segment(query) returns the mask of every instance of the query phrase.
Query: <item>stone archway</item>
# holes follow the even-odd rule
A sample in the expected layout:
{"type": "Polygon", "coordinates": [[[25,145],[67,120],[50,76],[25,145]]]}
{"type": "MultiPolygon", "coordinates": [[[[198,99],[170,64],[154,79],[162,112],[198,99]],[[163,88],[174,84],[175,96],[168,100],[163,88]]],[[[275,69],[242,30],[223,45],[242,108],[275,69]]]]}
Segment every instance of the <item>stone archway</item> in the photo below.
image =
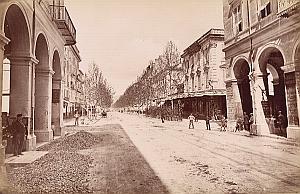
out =
{"type": "MultiPolygon", "coordinates": [[[[281,68],[284,64],[284,59],[282,54],[280,50],[274,47],[269,47],[262,51],[262,52],[258,59],[259,67],[262,74],[264,86],[264,98],[262,103],[264,112],[265,118],[271,118],[273,114],[275,118],[278,116],[278,112],[281,111],[285,117],[284,129],[288,126],[287,111],[286,101],[285,78],[284,72],[281,68]],[[272,78],[272,83],[269,82],[272,78]],[[273,87],[273,92],[272,90],[273,87]]],[[[282,131],[276,128],[270,133],[274,133],[282,136],[286,136],[286,130],[282,131]]]]}
{"type": "Polygon", "coordinates": [[[35,112],[34,117],[35,133],[37,138],[37,142],[47,142],[53,140],[53,132],[51,128],[51,119],[52,97],[52,81],[53,71],[50,65],[49,60],[49,54],[48,45],[45,37],[43,34],[39,34],[36,42],[35,53],[36,57],[39,61],[35,69],[35,112]]]}
{"type": "Polygon", "coordinates": [[[234,65],[233,69],[234,75],[237,81],[238,88],[241,102],[243,112],[246,112],[248,115],[253,112],[252,95],[251,96],[250,82],[249,78],[250,68],[248,62],[244,59],[238,59],[234,65]]]}
{"type": "Polygon", "coordinates": [[[35,149],[35,137],[33,133],[32,118],[32,101],[31,97],[32,93],[32,72],[34,64],[37,62],[30,54],[31,48],[30,36],[28,28],[28,24],[25,18],[25,14],[19,6],[15,4],[11,4],[7,9],[4,21],[4,30],[5,36],[9,38],[10,42],[3,48],[5,49],[4,54],[10,61],[10,84],[9,107],[9,112],[10,118],[14,118],[18,113],[22,113],[24,118],[23,121],[27,128],[28,134],[27,132],[26,149],[29,150],[35,149]]]}
{"type": "Polygon", "coordinates": [[[58,51],[55,51],[53,55],[52,65],[53,67],[54,73],[52,81],[52,116],[51,118],[52,128],[54,131],[54,135],[58,136],[62,135],[61,126],[62,128],[63,118],[63,110],[62,91],[62,79],[61,62],[60,57],[58,51]]]}

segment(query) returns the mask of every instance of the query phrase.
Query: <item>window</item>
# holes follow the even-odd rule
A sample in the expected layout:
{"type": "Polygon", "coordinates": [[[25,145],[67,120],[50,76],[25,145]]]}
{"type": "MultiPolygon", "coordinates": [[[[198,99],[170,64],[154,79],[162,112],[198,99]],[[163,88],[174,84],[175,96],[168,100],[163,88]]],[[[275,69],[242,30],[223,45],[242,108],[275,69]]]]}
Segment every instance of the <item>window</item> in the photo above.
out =
{"type": "Polygon", "coordinates": [[[191,76],[191,88],[193,92],[195,89],[194,80],[194,76],[191,76]]]}
{"type": "Polygon", "coordinates": [[[271,10],[270,2],[268,2],[262,6],[260,12],[261,19],[262,18],[264,18],[268,16],[269,14],[270,16],[271,10]]]}
{"type": "Polygon", "coordinates": [[[241,6],[240,4],[234,8],[233,11],[233,30],[234,28],[236,33],[243,31],[241,30],[243,30],[242,17],[242,13],[241,6]]]}
{"type": "Polygon", "coordinates": [[[198,90],[202,89],[201,84],[201,74],[200,71],[197,75],[198,85],[198,90]]]}

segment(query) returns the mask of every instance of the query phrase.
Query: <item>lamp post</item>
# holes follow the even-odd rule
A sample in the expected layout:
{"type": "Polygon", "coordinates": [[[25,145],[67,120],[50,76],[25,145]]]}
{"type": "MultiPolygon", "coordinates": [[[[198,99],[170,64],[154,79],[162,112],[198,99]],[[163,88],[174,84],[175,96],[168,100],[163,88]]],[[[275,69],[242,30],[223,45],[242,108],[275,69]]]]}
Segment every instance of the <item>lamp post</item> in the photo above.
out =
{"type": "Polygon", "coordinates": [[[215,115],[214,99],[214,97],[212,96],[214,92],[214,88],[212,84],[213,81],[211,80],[209,80],[208,83],[211,88],[209,89],[213,92],[212,93],[210,96],[210,102],[211,106],[210,110],[213,110],[213,115],[211,115],[215,118],[216,118],[215,115]]]}

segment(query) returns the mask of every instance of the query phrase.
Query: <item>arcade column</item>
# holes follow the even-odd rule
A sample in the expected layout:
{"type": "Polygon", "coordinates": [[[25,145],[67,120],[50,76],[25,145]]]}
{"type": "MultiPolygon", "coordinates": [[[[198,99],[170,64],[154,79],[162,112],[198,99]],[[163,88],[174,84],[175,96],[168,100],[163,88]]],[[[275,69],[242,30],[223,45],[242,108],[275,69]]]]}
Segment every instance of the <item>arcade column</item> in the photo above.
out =
{"type": "Polygon", "coordinates": [[[10,108],[9,112],[11,117],[16,117],[17,114],[21,113],[23,116],[23,122],[27,128],[26,150],[34,150],[36,146],[36,138],[33,132],[32,115],[32,93],[33,69],[34,65],[38,63],[37,60],[29,56],[10,56],[9,59],[11,63],[11,69],[10,92],[10,108]]]}
{"type": "Polygon", "coordinates": [[[52,98],[52,77],[54,73],[55,72],[49,69],[40,69],[36,68],[35,75],[35,117],[34,123],[35,127],[35,133],[37,141],[38,142],[48,142],[52,140],[53,140],[53,131],[51,127],[51,120],[52,98]]]}
{"type": "Polygon", "coordinates": [[[262,72],[258,72],[254,74],[254,82],[252,82],[252,90],[253,102],[254,112],[253,110],[254,118],[254,122],[253,126],[255,130],[254,133],[256,133],[258,135],[266,135],[270,134],[269,128],[266,121],[262,105],[262,103],[261,103],[264,99],[263,95],[263,90],[265,90],[264,81],[263,79],[264,75],[260,73],[262,72]]]}
{"type": "Polygon", "coordinates": [[[228,122],[228,128],[233,130],[235,127],[237,118],[240,116],[242,116],[242,107],[241,100],[238,87],[237,80],[235,79],[231,79],[233,80],[229,80],[225,81],[226,85],[227,110],[228,122]]]}
{"type": "Polygon", "coordinates": [[[282,67],[280,68],[284,71],[285,75],[286,98],[287,110],[288,123],[287,132],[287,137],[295,139],[300,140],[300,128],[299,124],[300,106],[300,92],[299,94],[300,88],[300,69],[296,69],[297,65],[296,67],[294,64],[290,64],[282,67]]]}
{"type": "Polygon", "coordinates": [[[53,87],[52,92],[52,121],[51,121],[55,136],[63,136],[64,134],[63,130],[62,132],[63,118],[63,107],[62,88],[62,80],[57,80],[53,79],[52,86],[53,87]]]}
{"type": "Polygon", "coordinates": [[[236,79],[232,79],[234,80],[231,80],[232,89],[233,93],[235,113],[234,116],[235,121],[238,117],[242,117],[243,116],[243,112],[242,107],[241,99],[238,86],[238,81],[236,79]]]}
{"type": "MultiPolygon", "coordinates": [[[[0,116],[0,191],[7,189],[6,169],[5,164],[5,145],[3,145],[2,138],[2,119],[0,116]]],[[[7,38],[0,32],[0,72],[4,71],[3,70],[4,51],[4,46],[9,43],[9,39],[7,38]]],[[[1,94],[0,103],[0,109],[2,113],[2,91],[3,75],[4,74],[0,73],[0,90],[1,94]]]]}

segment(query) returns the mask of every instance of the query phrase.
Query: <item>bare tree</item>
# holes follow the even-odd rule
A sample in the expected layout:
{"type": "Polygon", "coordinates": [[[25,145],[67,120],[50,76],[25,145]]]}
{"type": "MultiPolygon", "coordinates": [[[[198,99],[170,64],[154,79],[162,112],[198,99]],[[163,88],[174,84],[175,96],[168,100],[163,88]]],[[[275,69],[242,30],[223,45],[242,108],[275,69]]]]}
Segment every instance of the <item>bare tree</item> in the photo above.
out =
{"type": "Polygon", "coordinates": [[[166,46],[163,55],[163,62],[166,64],[164,65],[167,76],[168,87],[166,88],[167,90],[167,94],[172,94],[178,85],[179,84],[182,82],[183,77],[181,65],[180,54],[174,42],[170,41],[169,41],[166,46]]]}
{"type": "Polygon", "coordinates": [[[88,73],[86,74],[85,83],[85,94],[88,102],[93,106],[98,106],[106,108],[111,106],[111,105],[113,101],[113,97],[114,93],[112,88],[111,87],[107,82],[107,81],[103,76],[102,72],[97,64],[93,63],[89,66],[88,73]]]}
{"type": "Polygon", "coordinates": [[[155,98],[162,98],[166,97],[170,94],[175,92],[179,84],[181,84],[183,80],[183,75],[180,58],[180,54],[175,44],[171,41],[169,41],[166,46],[163,52],[159,57],[154,60],[149,62],[149,64],[145,70],[135,83],[129,86],[122,96],[116,101],[115,106],[118,107],[124,107],[129,106],[142,105],[149,102],[155,98]]]}

